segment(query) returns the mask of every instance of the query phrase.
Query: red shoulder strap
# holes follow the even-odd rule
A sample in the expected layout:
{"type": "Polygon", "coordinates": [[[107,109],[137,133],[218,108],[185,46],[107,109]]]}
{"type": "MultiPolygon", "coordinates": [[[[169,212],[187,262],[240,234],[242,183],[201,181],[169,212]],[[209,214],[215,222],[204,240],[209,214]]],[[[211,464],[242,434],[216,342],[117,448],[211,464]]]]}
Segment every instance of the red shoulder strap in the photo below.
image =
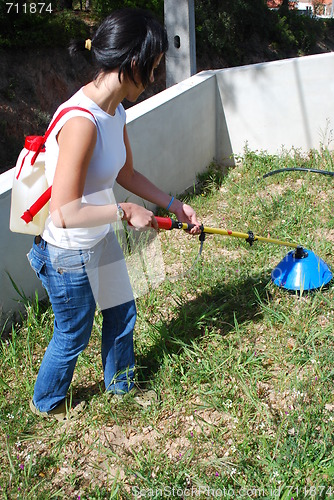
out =
{"type": "Polygon", "coordinates": [[[25,211],[21,217],[27,224],[32,221],[34,217],[47,203],[50,200],[51,196],[52,186],[50,186],[36,201],[33,205],[25,211]]]}
{"type": "Polygon", "coordinates": [[[85,108],[84,108],[77,106],[73,106],[62,109],[59,113],[54,119],[49,126],[44,136],[45,140],[45,142],[56,125],[64,115],[68,112],[73,110],[77,110],[85,112],[90,114],[94,119],[96,121],[93,113],[85,108]]]}
{"type": "Polygon", "coordinates": [[[71,106],[73,107],[68,107],[61,110],[57,116],[54,119],[49,126],[44,136],[44,141],[41,141],[41,142],[38,148],[33,156],[31,160],[31,164],[32,166],[35,162],[38,155],[43,148],[45,144],[46,141],[58,122],[59,122],[62,117],[68,112],[73,110],[77,110],[85,112],[90,114],[94,119],[96,121],[95,117],[92,112],[84,108],[77,106],[71,106]]]}
{"type": "MultiPolygon", "coordinates": [[[[21,217],[26,223],[31,222],[36,214],[44,207],[51,197],[52,186],[50,186],[36,201],[31,207],[27,209],[21,217]]],[[[44,140],[41,144],[36,152],[33,157],[31,163],[33,165],[39,153],[43,147],[47,139],[55,126],[64,115],[68,112],[74,110],[78,110],[86,112],[90,114],[94,119],[96,121],[94,114],[88,110],[84,108],[76,106],[73,106],[62,109],[49,126],[44,136],[44,140]]]]}

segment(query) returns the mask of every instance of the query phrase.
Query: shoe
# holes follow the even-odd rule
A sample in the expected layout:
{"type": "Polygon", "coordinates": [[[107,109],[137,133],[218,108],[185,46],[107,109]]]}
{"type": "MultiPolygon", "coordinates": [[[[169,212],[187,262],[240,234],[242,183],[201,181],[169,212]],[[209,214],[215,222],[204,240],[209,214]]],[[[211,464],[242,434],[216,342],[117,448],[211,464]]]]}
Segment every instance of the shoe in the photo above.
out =
{"type": "Polygon", "coordinates": [[[83,412],[87,405],[85,401],[80,401],[76,403],[74,401],[71,409],[65,400],[56,407],[48,412],[42,412],[37,409],[34,404],[32,400],[30,402],[30,409],[32,413],[39,416],[43,418],[51,419],[55,419],[60,422],[64,421],[75,420],[79,418],[83,412]]]}
{"type": "Polygon", "coordinates": [[[133,399],[140,407],[146,408],[150,406],[154,403],[158,401],[157,393],[153,390],[148,390],[140,389],[135,386],[128,392],[124,392],[123,394],[116,394],[110,393],[112,397],[120,401],[124,400],[124,398],[128,399],[129,398],[133,399]]]}
{"type": "Polygon", "coordinates": [[[158,397],[156,392],[153,390],[142,390],[136,387],[132,388],[129,394],[140,407],[146,408],[150,406],[158,401],[158,397]]]}

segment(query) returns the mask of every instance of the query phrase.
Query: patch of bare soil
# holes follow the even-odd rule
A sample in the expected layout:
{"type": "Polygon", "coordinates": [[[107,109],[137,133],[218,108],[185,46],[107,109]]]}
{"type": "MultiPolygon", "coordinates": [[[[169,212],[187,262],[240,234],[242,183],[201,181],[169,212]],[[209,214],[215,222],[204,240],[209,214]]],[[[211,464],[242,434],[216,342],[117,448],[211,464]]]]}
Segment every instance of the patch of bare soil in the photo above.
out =
{"type": "Polygon", "coordinates": [[[328,231],[324,233],[324,231],[320,229],[317,229],[315,232],[319,239],[323,239],[323,238],[330,242],[332,242],[334,245],[334,230],[328,230],[328,231]]]}
{"type": "MultiPolygon", "coordinates": [[[[54,492],[62,489],[62,493],[69,498],[77,498],[85,488],[109,488],[114,480],[120,481],[130,489],[130,485],[132,478],[128,476],[128,468],[132,463],[135,468],[135,457],[139,454],[152,450],[169,458],[173,462],[177,462],[190,450],[201,441],[201,460],[208,462],[213,454],[228,458],[230,446],[233,442],[232,436],[235,425],[235,419],[229,414],[228,409],[223,413],[211,408],[201,408],[202,403],[197,397],[194,405],[195,411],[191,415],[184,409],[176,410],[173,414],[168,410],[164,412],[157,423],[143,427],[135,418],[124,425],[109,423],[104,420],[101,424],[96,422],[86,426],[84,422],[68,422],[55,428],[52,440],[41,431],[41,439],[37,441],[29,440],[18,445],[17,455],[22,462],[40,462],[50,458],[53,438],[59,442],[64,441],[62,465],[55,468],[52,472],[52,487],[54,492]],[[204,440],[208,445],[203,444],[203,437],[209,438],[214,429],[223,429],[226,436],[226,449],[214,450],[210,440],[204,440]],[[69,478],[75,478],[72,486],[69,478]]],[[[50,468],[47,473],[42,471],[38,474],[42,479],[47,478],[50,468]]],[[[152,477],[159,472],[158,466],[151,471],[152,477]]]]}
{"type": "Polygon", "coordinates": [[[66,50],[56,49],[39,49],[22,52],[13,50],[0,51],[0,173],[14,166],[18,155],[23,146],[25,135],[40,135],[44,134],[50,119],[58,106],[84,84],[88,81],[92,73],[92,66],[83,55],[72,61],[66,50]]]}
{"type": "MultiPolygon", "coordinates": [[[[67,49],[48,49],[28,50],[23,53],[17,50],[0,50],[0,174],[16,165],[16,159],[24,144],[24,140],[27,135],[40,135],[44,134],[51,118],[59,105],[65,101],[81,87],[93,79],[95,71],[88,53],[80,54],[76,58],[71,58],[67,49]]],[[[141,96],[140,101],[164,89],[163,68],[153,85],[141,96]]],[[[132,105],[126,101],[124,105],[126,109],[132,105]]]]}

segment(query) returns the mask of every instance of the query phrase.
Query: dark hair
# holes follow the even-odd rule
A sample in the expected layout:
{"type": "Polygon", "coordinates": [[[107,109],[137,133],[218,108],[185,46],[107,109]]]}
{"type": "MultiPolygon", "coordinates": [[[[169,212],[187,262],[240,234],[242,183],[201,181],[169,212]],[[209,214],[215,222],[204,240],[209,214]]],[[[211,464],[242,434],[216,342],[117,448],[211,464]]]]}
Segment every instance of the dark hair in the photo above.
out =
{"type": "MultiPolygon", "coordinates": [[[[122,74],[135,82],[133,70],[134,61],[142,84],[145,87],[149,84],[151,72],[155,61],[159,55],[165,53],[168,49],[168,42],[166,30],[150,12],[140,9],[124,9],[114,12],[105,19],[98,28],[91,41],[91,49],[97,68],[97,74],[106,73],[119,68],[119,80],[122,74]]],[[[71,42],[69,49],[71,54],[84,49],[85,43],[81,42],[71,42]]]]}

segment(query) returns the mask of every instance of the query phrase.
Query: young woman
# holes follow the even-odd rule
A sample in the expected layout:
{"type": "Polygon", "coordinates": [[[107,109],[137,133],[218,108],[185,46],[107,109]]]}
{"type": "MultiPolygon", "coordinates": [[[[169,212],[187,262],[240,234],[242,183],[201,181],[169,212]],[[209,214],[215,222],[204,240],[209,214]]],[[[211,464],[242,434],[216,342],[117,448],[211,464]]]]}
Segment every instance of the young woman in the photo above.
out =
{"type": "Polygon", "coordinates": [[[116,394],[124,394],[132,390],[134,366],[133,333],[136,317],[136,309],[123,255],[112,228],[112,223],[122,218],[137,229],[158,228],[153,212],[133,203],[115,203],[112,190],[115,181],[129,191],[174,213],[178,220],[195,224],[192,233],[199,233],[199,224],[192,208],[162,191],[134,169],[130,144],[125,123],[125,112],[121,103],[124,98],[134,102],[154,78],[154,73],[167,49],[167,36],[165,31],[152,15],[142,10],[125,9],[114,13],[104,20],[92,39],[85,42],[72,42],[71,52],[85,48],[91,51],[97,67],[96,79],[82,88],[57,110],[56,115],[63,109],[71,106],[84,108],[66,112],[48,139],[46,146],[46,170],[49,184],[53,186],[50,204],[50,213],[41,236],[36,237],[28,256],[30,263],[49,295],[55,318],[53,336],[46,351],[38,374],[30,407],[35,414],[60,420],[72,416],[67,407],[66,398],[78,356],[88,345],[97,302],[101,308],[103,319],[101,352],[106,390],[116,394]]]}

